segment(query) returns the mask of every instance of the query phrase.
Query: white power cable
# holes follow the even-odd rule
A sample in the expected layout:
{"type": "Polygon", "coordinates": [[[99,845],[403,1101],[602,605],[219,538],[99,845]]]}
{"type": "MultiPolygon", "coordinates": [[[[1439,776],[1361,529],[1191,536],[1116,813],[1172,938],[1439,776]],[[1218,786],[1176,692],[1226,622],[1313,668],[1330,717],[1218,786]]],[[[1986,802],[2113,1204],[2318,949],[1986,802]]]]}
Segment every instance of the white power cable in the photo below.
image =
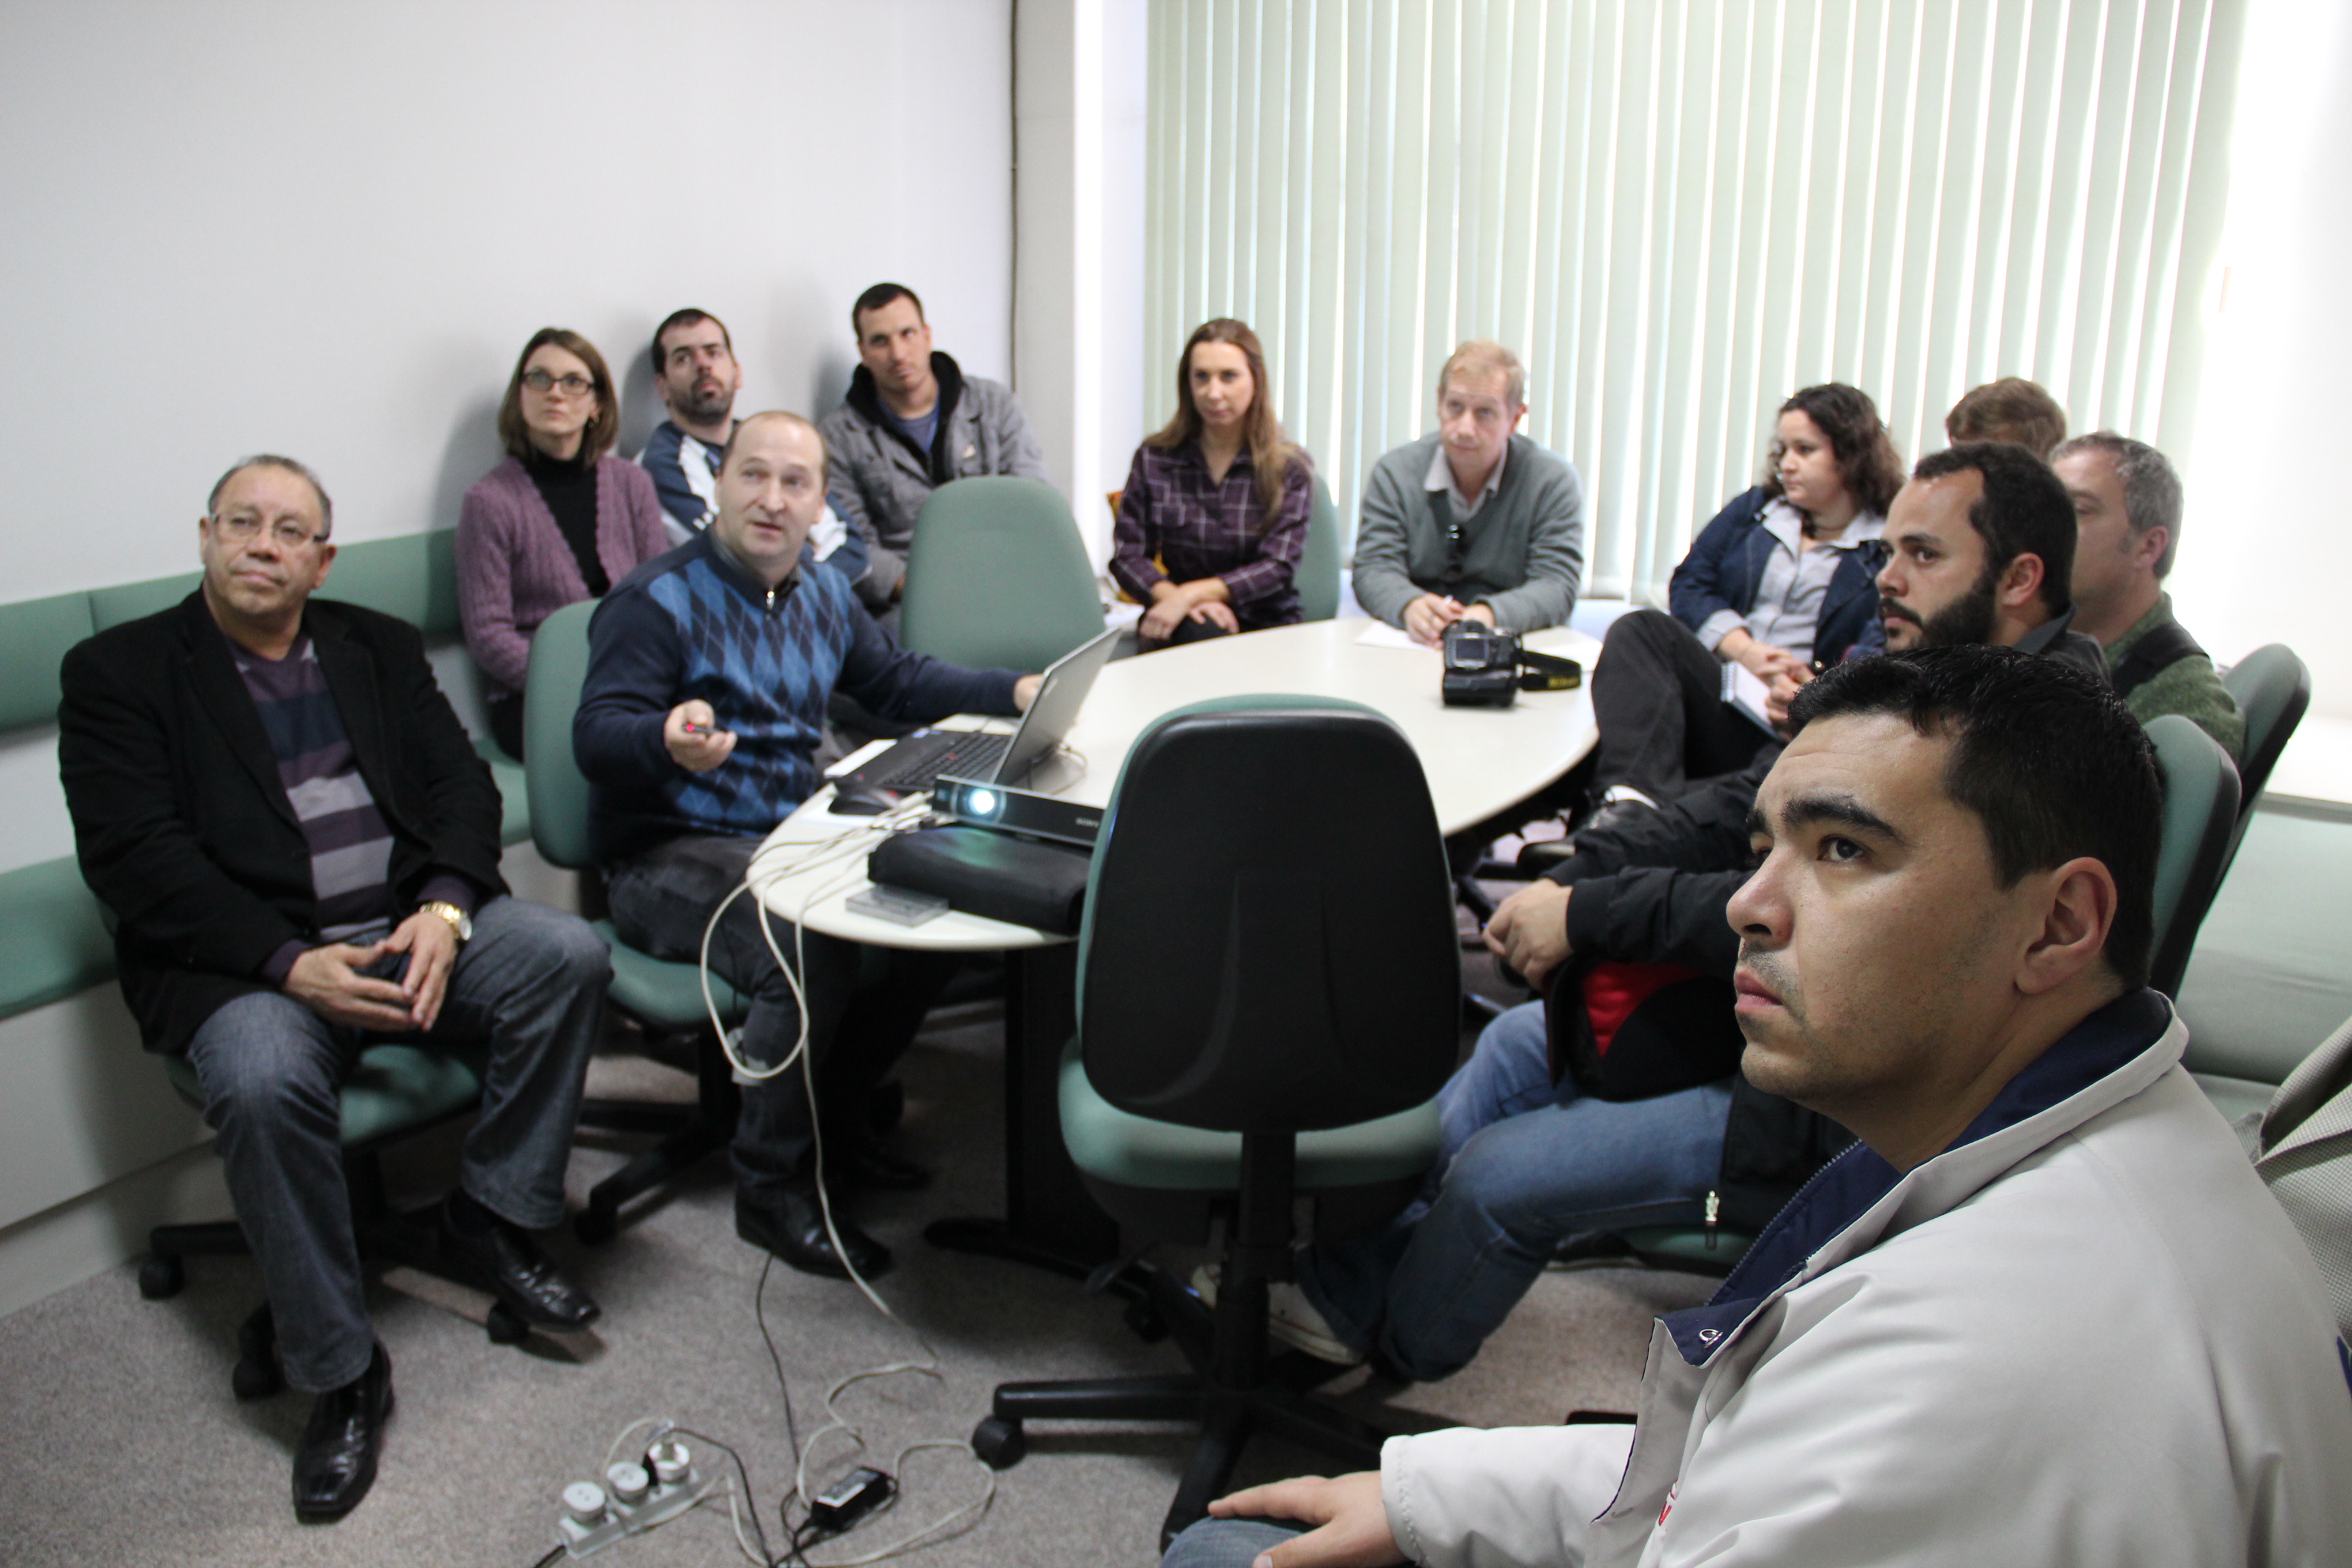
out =
{"type": "MultiPolygon", "coordinates": [[[[827,1435],[840,1430],[861,1450],[865,1437],[835,1402],[858,1382],[907,1373],[941,1379],[940,1358],[927,1338],[898,1316],[857,1270],[843,1243],[824,1178],[823,1120],[816,1097],[814,1070],[803,1073],[803,1089],[809,1103],[814,1184],[828,1238],[851,1281],[878,1312],[916,1337],[925,1359],[893,1363],[854,1372],[829,1387],[823,1402],[829,1419],[800,1447],[793,1495],[809,1508],[808,1456],[827,1435]]],[[[709,948],[719,921],[735,900],[752,889],[749,874],[721,902],[706,926],[701,951],[700,978],[707,1007],[731,1065],[743,1079],[761,1082],[779,1076],[802,1058],[810,1044],[811,1016],[802,976],[805,973],[805,921],[793,921],[793,954],[788,962],[777,939],[764,898],[754,900],[762,937],[793,991],[801,1023],[795,1044],[782,1060],[764,1068],[747,1066],[730,1041],[710,985],[709,948]]],[[[801,900],[803,910],[815,907],[865,874],[859,851],[916,824],[929,812],[928,797],[919,795],[871,821],[820,842],[795,861],[762,870],[763,881],[836,868],[835,874],[817,885],[801,900]]],[[[982,1497],[888,1545],[829,1566],[835,1568],[876,1563],[938,1535],[970,1515],[975,1521],[989,1511],[996,1492],[996,1475],[962,1439],[920,1439],[900,1449],[895,1467],[901,1471],[909,1454],[932,1449],[954,1449],[973,1458],[986,1483],[982,1497]]],[[[751,1555],[738,1524],[738,1543],[751,1555]]]]}

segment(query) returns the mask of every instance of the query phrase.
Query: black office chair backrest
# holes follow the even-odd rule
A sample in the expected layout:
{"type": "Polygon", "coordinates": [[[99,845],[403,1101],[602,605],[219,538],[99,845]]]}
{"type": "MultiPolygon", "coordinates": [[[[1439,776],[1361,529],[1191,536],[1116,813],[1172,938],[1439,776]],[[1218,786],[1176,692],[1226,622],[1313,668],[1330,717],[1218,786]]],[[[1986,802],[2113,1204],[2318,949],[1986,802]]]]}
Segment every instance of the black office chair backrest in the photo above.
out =
{"type": "Polygon", "coordinates": [[[1091,1083],[1108,1103],[1134,1114],[1199,1128],[1255,1132],[1324,1130],[1397,1113],[1433,1097],[1454,1067],[1460,1026],[1460,962],[1445,856],[1424,775],[1409,742],[1392,722],[1368,707],[1320,698],[1264,695],[1200,703],[1163,717],[1134,746],[1122,770],[1091,870],[1081,942],[1079,997],[1083,1061],[1091,1083]]]}

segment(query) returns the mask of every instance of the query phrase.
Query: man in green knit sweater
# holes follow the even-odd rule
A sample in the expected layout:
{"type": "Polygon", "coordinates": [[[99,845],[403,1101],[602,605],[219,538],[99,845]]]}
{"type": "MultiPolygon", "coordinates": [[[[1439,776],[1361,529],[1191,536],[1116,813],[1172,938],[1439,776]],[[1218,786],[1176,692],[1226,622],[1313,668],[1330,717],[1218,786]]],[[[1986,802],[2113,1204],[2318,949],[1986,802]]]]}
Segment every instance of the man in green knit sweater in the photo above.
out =
{"type": "Polygon", "coordinates": [[[2075,629],[2098,640],[2106,657],[2116,693],[2131,714],[2143,723],[2163,713],[2178,713],[2199,724],[2238,761],[2246,737],[2244,720],[2205,651],[2180,627],[2161,584],[2173,565],[2180,531],[2183,495],[2178,475],[2163,454],[2147,444],[2104,431],[2066,440],[2053,450],[2050,461],[2074,503],[2080,532],[2072,579],[2075,629]]]}

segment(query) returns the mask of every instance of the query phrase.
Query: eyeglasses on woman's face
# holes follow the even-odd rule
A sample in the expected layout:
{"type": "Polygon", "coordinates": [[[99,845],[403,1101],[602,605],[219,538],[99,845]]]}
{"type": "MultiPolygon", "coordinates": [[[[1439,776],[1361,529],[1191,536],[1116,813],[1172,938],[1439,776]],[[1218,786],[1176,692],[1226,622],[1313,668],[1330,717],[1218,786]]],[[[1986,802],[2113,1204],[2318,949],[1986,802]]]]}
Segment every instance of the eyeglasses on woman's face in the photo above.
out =
{"type": "Polygon", "coordinates": [[[595,388],[593,377],[574,372],[557,376],[543,369],[534,368],[525,373],[521,379],[523,386],[541,395],[558,390],[569,396],[576,397],[587,395],[595,388]]]}

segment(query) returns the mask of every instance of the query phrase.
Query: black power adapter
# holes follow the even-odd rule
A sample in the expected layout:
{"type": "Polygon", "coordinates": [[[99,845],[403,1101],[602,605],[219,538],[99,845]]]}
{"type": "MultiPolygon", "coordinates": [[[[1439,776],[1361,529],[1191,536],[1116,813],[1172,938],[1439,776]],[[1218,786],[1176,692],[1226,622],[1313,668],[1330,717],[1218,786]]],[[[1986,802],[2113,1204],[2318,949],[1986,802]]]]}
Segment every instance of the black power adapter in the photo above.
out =
{"type": "Polygon", "coordinates": [[[888,1474],[869,1467],[860,1467],[851,1471],[811,1501],[809,1525],[828,1534],[840,1534],[891,1500],[895,1493],[895,1481],[888,1474]]]}

